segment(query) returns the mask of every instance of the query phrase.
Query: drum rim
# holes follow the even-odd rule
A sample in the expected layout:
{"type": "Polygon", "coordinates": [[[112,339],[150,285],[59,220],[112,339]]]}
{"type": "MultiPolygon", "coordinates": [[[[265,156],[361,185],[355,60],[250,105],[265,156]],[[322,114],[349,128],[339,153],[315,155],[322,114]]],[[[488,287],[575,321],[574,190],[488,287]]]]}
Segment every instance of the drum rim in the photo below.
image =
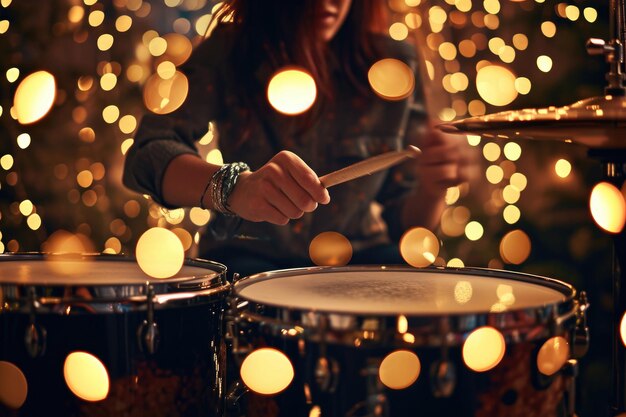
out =
{"type": "MultiPolygon", "coordinates": [[[[20,282],[0,282],[0,299],[5,306],[0,305],[0,310],[20,310],[26,305],[36,303],[38,307],[77,304],[106,304],[111,303],[146,304],[148,287],[152,289],[157,300],[157,304],[175,304],[180,300],[187,302],[191,299],[218,295],[230,291],[230,284],[226,278],[226,266],[217,262],[198,258],[185,258],[183,265],[206,269],[211,272],[204,275],[196,275],[174,278],[159,279],[147,277],[145,282],[139,283],[93,283],[85,284],[51,283],[45,284],[41,282],[28,283],[20,282]],[[124,295],[111,297],[100,297],[88,300],[84,298],[68,296],[46,296],[46,290],[58,288],[76,288],[74,287],[101,288],[110,289],[113,293],[124,295]],[[166,295],[177,294],[169,300],[166,295]],[[34,292],[35,298],[27,296],[34,292]],[[165,296],[159,301],[158,296],[165,296]]],[[[91,253],[67,254],[85,259],[91,259],[95,262],[137,262],[133,255],[121,254],[91,253]]],[[[3,262],[24,261],[34,261],[43,262],[49,254],[37,252],[0,253],[0,268],[3,262]]]]}
{"type": "Polygon", "coordinates": [[[240,317],[238,321],[262,327],[264,331],[289,337],[296,337],[332,343],[354,344],[357,339],[372,346],[382,342],[403,345],[459,345],[468,333],[480,327],[489,326],[497,328],[504,336],[507,342],[537,339],[557,335],[562,335],[574,327],[577,315],[576,289],[570,284],[553,278],[513,271],[473,267],[454,268],[450,267],[432,267],[416,269],[407,265],[389,265],[384,266],[356,265],[341,267],[311,267],[269,271],[242,278],[233,284],[233,316],[240,317]],[[508,309],[502,312],[480,311],[441,313],[407,314],[402,312],[387,314],[304,309],[271,303],[261,303],[240,295],[239,291],[255,283],[277,277],[328,272],[349,271],[426,271],[438,273],[452,272],[462,275],[477,275],[485,277],[504,278],[543,286],[560,292],[565,298],[552,303],[524,308],[508,309]],[[406,343],[396,329],[399,316],[405,316],[408,324],[407,332],[416,338],[413,343],[406,343]],[[365,340],[363,326],[373,320],[383,329],[375,332],[373,340],[365,340]],[[346,318],[352,323],[338,328],[332,324],[332,318],[346,318]],[[433,324],[442,330],[433,332],[433,324]],[[538,327],[544,328],[538,332],[538,327]]]}

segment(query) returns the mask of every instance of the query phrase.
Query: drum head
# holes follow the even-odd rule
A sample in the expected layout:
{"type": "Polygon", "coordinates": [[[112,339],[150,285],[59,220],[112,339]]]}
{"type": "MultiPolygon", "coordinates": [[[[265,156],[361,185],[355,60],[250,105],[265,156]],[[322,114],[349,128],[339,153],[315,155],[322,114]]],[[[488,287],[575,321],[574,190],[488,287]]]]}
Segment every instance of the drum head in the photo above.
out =
{"type": "Polygon", "coordinates": [[[235,284],[235,291],[239,297],[257,303],[294,310],[357,314],[430,316],[444,314],[486,313],[526,309],[561,303],[574,296],[573,289],[565,284],[545,278],[507,272],[472,269],[448,270],[435,269],[346,267],[341,268],[277,271],[250,277],[235,284]]]}
{"type": "Polygon", "coordinates": [[[161,283],[179,283],[198,280],[211,280],[219,276],[226,269],[221,265],[213,262],[188,260],[177,274],[167,279],[157,279],[149,276],[143,272],[133,258],[114,255],[100,255],[84,256],[80,259],[68,259],[56,260],[52,258],[46,258],[42,255],[6,255],[0,257],[0,285],[9,284],[51,286],[72,286],[76,285],[97,286],[144,285],[148,282],[161,283]]]}

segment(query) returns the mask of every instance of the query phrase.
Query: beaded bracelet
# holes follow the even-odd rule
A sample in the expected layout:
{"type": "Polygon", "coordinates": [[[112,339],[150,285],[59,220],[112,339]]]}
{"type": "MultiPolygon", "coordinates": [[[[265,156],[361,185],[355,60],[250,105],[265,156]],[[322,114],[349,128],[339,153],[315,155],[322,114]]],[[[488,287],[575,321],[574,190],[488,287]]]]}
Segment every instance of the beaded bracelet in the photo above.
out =
{"type": "Polygon", "coordinates": [[[222,214],[235,215],[228,205],[228,199],[236,184],[239,174],[249,169],[248,165],[242,162],[237,162],[229,164],[224,164],[212,175],[203,192],[200,198],[200,208],[207,209],[204,205],[204,198],[207,192],[209,192],[212,200],[214,209],[222,214]]]}

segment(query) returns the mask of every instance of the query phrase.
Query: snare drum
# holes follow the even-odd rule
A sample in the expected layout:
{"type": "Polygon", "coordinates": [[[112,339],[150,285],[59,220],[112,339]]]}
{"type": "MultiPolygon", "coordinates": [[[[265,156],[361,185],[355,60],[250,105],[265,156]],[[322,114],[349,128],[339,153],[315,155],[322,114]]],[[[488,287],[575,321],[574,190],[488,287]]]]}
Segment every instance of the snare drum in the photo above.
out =
{"type": "Polygon", "coordinates": [[[59,415],[68,416],[222,416],[226,350],[223,338],[223,318],[230,286],[226,279],[224,265],[202,260],[187,260],[178,274],[168,279],[153,279],[144,274],[132,258],[114,255],[83,256],[76,260],[50,261],[39,255],[0,255],[0,415],[33,416],[59,415]]]}
{"type": "Polygon", "coordinates": [[[242,396],[235,389],[228,397],[231,402],[238,398],[248,417],[263,416],[559,416],[573,414],[575,364],[573,337],[585,331],[584,314],[587,303],[578,301],[574,287],[552,279],[511,272],[467,268],[453,269],[356,266],[352,267],[295,269],[269,272],[244,278],[235,283],[231,331],[235,334],[234,353],[240,368],[241,383],[249,392],[242,396]]]}

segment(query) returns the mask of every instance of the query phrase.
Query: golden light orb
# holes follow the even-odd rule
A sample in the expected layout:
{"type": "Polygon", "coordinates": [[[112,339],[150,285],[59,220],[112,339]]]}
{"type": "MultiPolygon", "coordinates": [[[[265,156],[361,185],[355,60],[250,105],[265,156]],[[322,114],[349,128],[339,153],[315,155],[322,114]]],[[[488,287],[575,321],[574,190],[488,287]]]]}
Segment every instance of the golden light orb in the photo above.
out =
{"type": "Polygon", "coordinates": [[[566,339],[560,336],[556,336],[549,339],[543,344],[538,353],[537,358],[537,367],[540,372],[545,375],[550,376],[558,372],[569,358],[569,345],[566,339]]]}
{"type": "Polygon", "coordinates": [[[110,385],[107,371],[104,365],[98,358],[91,354],[86,352],[77,351],[69,354],[66,359],[63,368],[65,381],[70,390],[78,397],[84,400],[93,402],[102,400],[106,398],[108,394],[110,385]]]}
{"type": "Polygon", "coordinates": [[[24,374],[15,364],[5,361],[0,361],[0,402],[9,408],[14,409],[18,409],[23,405],[26,400],[28,392],[28,384],[24,374]]]}
{"type": "Polygon", "coordinates": [[[446,265],[447,267],[456,268],[463,268],[465,265],[463,261],[459,258],[453,258],[449,260],[446,265]]]}
{"type": "Polygon", "coordinates": [[[279,112],[288,115],[295,115],[302,114],[313,106],[317,95],[317,88],[313,78],[306,70],[295,68],[287,68],[279,71],[272,76],[267,88],[267,98],[271,106],[279,112]]]}
{"type": "Polygon", "coordinates": [[[180,240],[183,246],[183,250],[186,251],[190,249],[192,245],[193,241],[193,239],[191,235],[188,231],[184,229],[179,227],[180,228],[176,228],[172,229],[172,231],[180,240]]]}
{"type": "Polygon", "coordinates": [[[405,232],[400,241],[400,252],[404,260],[411,266],[419,268],[428,266],[432,264],[438,256],[440,248],[440,244],[438,238],[429,230],[421,227],[417,227],[405,232]]]}
{"type": "Polygon", "coordinates": [[[473,287],[469,281],[458,281],[455,285],[454,291],[454,295],[455,301],[459,304],[465,304],[471,300],[473,293],[473,287]]]}
{"type": "Polygon", "coordinates": [[[117,18],[115,22],[115,26],[117,31],[122,33],[127,31],[131,28],[132,24],[132,19],[130,16],[126,15],[122,15],[117,18]]]}
{"type": "Polygon", "coordinates": [[[33,213],[27,217],[27,224],[30,229],[33,230],[38,230],[40,227],[42,223],[41,217],[36,213],[33,213]]]}
{"type": "Polygon", "coordinates": [[[401,41],[405,40],[408,36],[409,32],[408,28],[405,24],[400,22],[396,22],[391,25],[389,29],[389,34],[391,38],[397,41],[401,41]]]}
{"type": "Polygon", "coordinates": [[[137,242],[136,251],[137,262],[142,271],[151,277],[158,278],[168,278],[177,274],[183,266],[184,260],[184,248],[182,242],[173,232],[167,229],[159,227],[154,227],[144,232],[137,242]]]}
{"type": "Polygon", "coordinates": [[[56,82],[54,76],[48,72],[44,71],[39,71],[29,75],[21,81],[15,92],[14,99],[14,109],[19,123],[24,124],[31,124],[43,118],[51,109],[56,97],[56,82]]]}
{"type": "Polygon", "coordinates": [[[626,348],[626,313],[624,313],[621,320],[620,325],[620,335],[622,342],[626,348]]]}
{"type": "Polygon", "coordinates": [[[548,56],[544,55],[542,55],[537,58],[537,66],[541,72],[549,72],[552,68],[553,64],[553,60],[548,56]]]}
{"type": "Polygon", "coordinates": [[[502,239],[500,243],[500,254],[503,261],[510,264],[518,265],[524,262],[530,254],[531,248],[531,241],[527,234],[521,230],[517,229],[507,233],[502,239]]]}
{"type": "Polygon", "coordinates": [[[484,101],[495,106],[505,106],[514,101],[517,97],[518,93],[515,87],[516,76],[507,68],[497,65],[487,65],[478,70],[476,80],[476,87],[479,94],[484,101]]]}
{"type": "Polygon", "coordinates": [[[340,266],[347,265],[352,257],[353,251],[351,243],[346,237],[339,233],[331,231],[318,234],[312,241],[309,246],[309,255],[313,263],[320,266],[340,266]]]}
{"type": "MultiPolygon", "coordinates": [[[[94,253],[94,246],[88,237],[80,233],[73,234],[63,230],[56,230],[42,245],[42,250],[46,255],[46,265],[51,269],[54,274],[69,276],[77,276],[88,270],[91,259],[82,257],[82,254],[90,253],[94,253]]],[[[36,225],[37,218],[30,219],[32,215],[28,217],[33,225],[36,225]]]]}
{"type": "Polygon", "coordinates": [[[465,228],[465,234],[468,239],[472,241],[476,241],[480,239],[483,235],[484,233],[484,229],[482,225],[478,222],[476,221],[472,221],[468,223],[467,224],[465,228]]]}
{"type": "Polygon", "coordinates": [[[614,233],[620,233],[622,230],[626,221],[626,204],[625,197],[617,187],[607,182],[599,182],[593,189],[591,193],[589,205],[593,218],[597,225],[607,232],[614,233]]]}
{"type": "Polygon", "coordinates": [[[391,58],[387,58],[378,61],[371,66],[368,72],[368,80],[371,87],[377,95],[386,100],[401,100],[407,97],[413,92],[415,85],[415,78],[413,72],[408,65],[399,60],[391,58]]]}
{"type": "Polygon", "coordinates": [[[246,386],[256,393],[268,395],[276,394],[286,389],[290,384],[294,377],[294,369],[288,357],[283,353],[278,350],[271,348],[260,348],[250,353],[244,360],[241,366],[240,373],[242,380],[246,386]]]}
{"type": "Polygon", "coordinates": [[[499,145],[493,142],[489,142],[484,145],[483,150],[483,155],[485,159],[491,162],[494,162],[500,157],[501,153],[501,149],[499,145]]]}
{"type": "Polygon", "coordinates": [[[504,208],[503,213],[503,217],[505,221],[509,224],[515,224],[521,217],[521,212],[519,208],[514,205],[508,205],[504,208]]]}
{"type": "Polygon", "coordinates": [[[173,112],[181,106],[187,98],[189,86],[187,78],[183,73],[176,71],[175,75],[168,79],[163,79],[157,74],[153,74],[146,82],[144,86],[143,97],[146,108],[156,114],[165,114],[173,112]]]}
{"type": "Polygon", "coordinates": [[[570,175],[572,167],[570,162],[564,159],[560,159],[555,163],[554,170],[555,168],[555,173],[561,178],[566,178],[570,175]]]}
{"type": "Polygon", "coordinates": [[[462,353],[465,364],[474,371],[479,372],[484,372],[489,370],[498,365],[504,356],[506,347],[503,335],[496,329],[492,327],[486,326],[475,330],[468,336],[463,345],[462,353]]]}
{"type": "Polygon", "coordinates": [[[211,212],[208,210],[202,209],[198,207],[192,207],[189,213],[189,217],[193,224],[197,226],[203,226],[207,224],[210,220],[211,216],[211,212]]]}
{"type": "Polygon", "coordinates": [[[380,364],[379,371],[379,377],[383,385],[391,389],[398,390],[404,389],[409,387],[418,379],[421,369],[421,364],[417,355],[413,352],[406,350],[397,350],[387,355],[380,364]]]}

